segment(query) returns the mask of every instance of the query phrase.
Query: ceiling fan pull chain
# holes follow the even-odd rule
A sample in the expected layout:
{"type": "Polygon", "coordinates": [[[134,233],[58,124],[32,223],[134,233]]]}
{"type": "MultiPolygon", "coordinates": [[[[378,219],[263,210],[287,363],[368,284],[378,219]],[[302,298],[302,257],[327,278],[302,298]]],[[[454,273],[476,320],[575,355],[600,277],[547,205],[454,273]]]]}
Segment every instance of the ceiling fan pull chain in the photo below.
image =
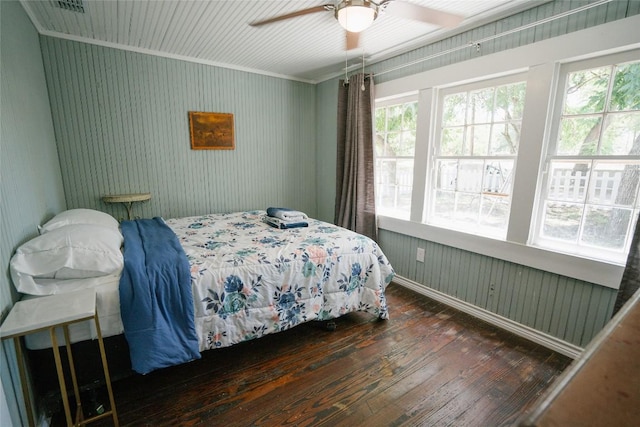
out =
{"type": "Polygon", "coordinates": [[[361,88],[362,91],[365,91],[365,82],[364,84],[365,78],[365,64],[364,49],[362,52],[362,72],[363,76],[361,88]]]}
{"type": "Polygon", "coordinates": [[[347,64],[347,51],[345,51],[345,65],[344,69],[345,73],[344,83],[343,84],[344,86],[348,85],[349,82],[347,64]]]}

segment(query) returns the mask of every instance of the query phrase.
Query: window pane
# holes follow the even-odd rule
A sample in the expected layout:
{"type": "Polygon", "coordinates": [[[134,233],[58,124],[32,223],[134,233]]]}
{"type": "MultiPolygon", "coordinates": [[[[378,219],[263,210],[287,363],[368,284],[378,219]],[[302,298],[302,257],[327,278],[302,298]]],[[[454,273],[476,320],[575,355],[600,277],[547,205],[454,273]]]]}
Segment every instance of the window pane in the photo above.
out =
{"type": "Polygon", "coordinates": [[[483,194],[481,201],[482,205],[480,223],[482,225],[498,229],[506,229],[508,221],[510,206],[509,199],[502,195],[491,195],[483,194]]]}
{"type": "Polygon", "coordinates": [[[469,126],[467,129],[467,136],[466,140],[471,144],[472,152],[471,154],[477,156],[485,156],[488,154],[490,133],[491,129],[491,125],[478,125],[474,126],[469,126]]]}
{"type": "Polygon", "coordinates": [[[516,119],[517,120],[521,119],[523,115],[526,90],[526,83],[524,82],[498,87],[496,93],[495,110],[493,120],[496,121],[508,121],[516,119]]]}
{"type": "Polygon", "coordinates": [[[386,130],[386,108],[376,108],[375,113],[376,126],[376,130],[379,132],[385,132],[386,130]]]}
{"type": "Polygon", "coordinates": [[[513,155],[517,154],[519,145],[521,125],[521,121],[514,121],[516,122],[498,123],[493,125],[490,150],[489,155],[513,155]]]}
{"type": "Polygon", "coordinates": [[[437,218],[449,218],[449,219],[453,218],[455,209],[455,193],[451,191],[441,191],[439,190],[435,192],[434,205],[434,216],[437,218]]]}
{"type": "Polygon", "coordinates": [[[617,67],[613,86],[611,106],[611,111],[640,110],[640,61],[635,63],[625,64],[617,67]]]}
{"type": "Polygon", "coordinates": [[[572,242],[576,242],[578,237],[579,229],[582,218],[583,209],[583,205],[581,204],[554,202],[547,202],[545,205],[542,231],[542,235],[550,238],[572,242]]]}
{"type": "Polygon", "coordinates": [[[483,185],[482,190],[483,193],[494,193],[502,195],[509,195],[511,191],[511,179],[514,162],[510,160],[506,160],[504,161],[487,161],[484,171],[483,185]]]}
{"type": "Polygon", "coordinates": [[[395,208],[410,213],[413,178],[413,173],[414,159],[399,159],[397,162],[396,173],[397,197],[395,208]]]}
{"type": "Polygon", "coordinates": [[[436,179],[436,186],[438,189],[451,190],[455,190],[457,181],[458,161],[456,160],[439,160],[437,163],[437,169],[438,173],[436,179]]]}
{"type": "Polygon", "coordinates": [[[489,88],[478,91],[471,92],[469,95],[469,104],[467,122],[468,124],[483,123],[490,123],[492,120],[493,105],[494,97],[494,88],[489,88]]]}
{"type": "Polygon", "coordinates": [[[630,209],[625,209],[606,207],[588,206],[586,211],[582,241],[587,244],[598,247],[612,249],[623,249],[625,244],[625,240],[631,218],[632,212],[630,209]]]}
{"type": "Polygon", "coordinates": [[[587,186],[590,169],[590,162],[569,162],[555,161],[551,163],[547,198],[551,200],[584,202],[586,195],[587,186]]]}
{"type": "Polygon", "coordinates": [[[609,162],[597,162],[592,173],[589,188],[589,193],[588,202],[593,204],[622,206],[633,207],[635,203],[640,177],[640,165],[636,164],[624,164],[609,162]]]}
{"type": "Polygon", "coordinates": [[[403,120],[403,129],[416,129],[417,119],[417,103],[409,103],[404,105],[403,120]]]}
{"type": "Polygon", "coordinates": [[[466,93],[459,93],[444,97],[443,114],[443,126],[448,126],[465,125],[466,99],[466,93]]]}
{"type": "Polygon", "coordinates": [[[383,156],[395,156],[399,155],[400,148],[402,143],[401,134],[398,132],[391,132],[387,134],[385,149],[383,156]]]}
{"type": "Polygon", "coordinates": [[[605,103],[609,82],[611,66],[587,70],[579,71],[568,75],[566,93],[564,114],[581,114],[601,112],[604,110],[605,103]]]}
{"type": "Polygon", "coordinates": [[[626,113],[610,114],[606,116],[605,123],[605,130],[603,131],[600,154],[605,155],[624,155],[633,154],[632,151],[635,143],[636,153],[640,153],[640,112],[626,113]]]}
{"type": "Polygon", "coordinates": [[[403,109],[402,105],[396,105],[388,108],[387,115],[387,131],[398,131],[402,130],[402,123],[403,109]]]}
{"type": "Polygon", "coordinates": [[[457,191],[480,193],[482,187],[483,177],[484,161],[480,160],[460,160],[458,164],[457,183],[457,191]]]}
{"type": "Polygon", "coordinates": [[[401,135],[401,142],[397,148],[396,155],[401,156],[409,156],[413,157],[415,150],[415,143],[416,135],[415,130],[410,130],[408,131],[403,131],[401,135]]]}
{"type": "Polygon", "coordinates": [[[477,194],[472,194],[457,192],[456,195],[456,200],[454,217],[457,221],[465,223],[474,224],[478,224],[478,219],[480,204],[480,196],[477,194]]]}
{"type": "Polygon", "coordinates": [[[463,148],[464,140],[464,127],[456,127],[454,128],[444,128],[442,132],[442,140],[440,146],[440,155],[446,156],[461,155],[466,155],[470,154],[470,150],[466,150],[463,148]]]}
{"type": "Polygon", "coordinates": [[[383,133],[377,133],[375,137],[375,153],[376,157],[380,156],[384,156],[385,150],[386,152],[385,138],[385,134],[383,133]]]}
{"type": "Polygon", "coordinates": [[[568,118],[563,118],[561,121],[557,151],[556,155],[595,155],[597,151],[601,119],[601,116],[588,116],[590,117],[568,118]]]}
{"type": "Polygon", "coordinates": [[[376,108],[376,132],[375,149],[376,161],[375,168],[376,190],[376,203],[377,211],[382,214],[400,218],[409,219],[410,215],[413,178],[413,168],[416,138],[417,106],[417,100],[403,103],[376,108]]]}
{"type": "Polygon", "coordinates": [[[376,164],[377,202],[378,206],[383,212],[398,211],[407,212],[407,218],[410,211],[413,174],[413,159],[378,159],[376,164]]]}

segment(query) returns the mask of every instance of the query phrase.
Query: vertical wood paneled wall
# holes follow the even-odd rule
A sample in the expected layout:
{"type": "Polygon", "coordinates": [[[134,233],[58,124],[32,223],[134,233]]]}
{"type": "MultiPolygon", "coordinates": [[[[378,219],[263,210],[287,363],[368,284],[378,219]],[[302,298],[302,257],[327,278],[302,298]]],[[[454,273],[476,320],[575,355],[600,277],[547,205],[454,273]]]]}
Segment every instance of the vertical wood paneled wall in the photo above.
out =
{"type": "MultiPolygon", "coordinates": [[[[4,319],[18,297],[9,275],[9,261],[18,246],[37,235],[37,226],[50,216],[66,208],[56,146],[38,34],[18,1],[0,1],[0,70],[1,80],[0,95],[0,256],[2,267],[0,278],[0,323],[4,319]]],[[[0,426],[27,425],[27,418],[14,349],[13,342],[9,340],[0,344],[0,426]]]]}
{"type": "Polygon", "coordinates": [[[42,36],[41,42],[65,192],[69,208],[84,207],[102,210],[121,218],[126,214],[123,206],[103,204],[101,195],[143,192],[152,192],[152,201],[134,206],[134,214],[144,217],[159,216],[174,217],[220,212],[264,208],[275,205],[289,206],[315,214],[315,90],[313,85],[243,72],[42,36]],[[188,111],[200,111],[234,113],[236,150],[190,150],[188,111]]]}
{"type": "Polygon", "coordinates": [[[576,345],[583,347],[597,334],[611,317],[616,290],[478,254],[386,230],[379,230],[379,242],[398,275],[476,306],[576,345]],[[417,248],[425,248],[425,263],[416,261],[417,248]]]}

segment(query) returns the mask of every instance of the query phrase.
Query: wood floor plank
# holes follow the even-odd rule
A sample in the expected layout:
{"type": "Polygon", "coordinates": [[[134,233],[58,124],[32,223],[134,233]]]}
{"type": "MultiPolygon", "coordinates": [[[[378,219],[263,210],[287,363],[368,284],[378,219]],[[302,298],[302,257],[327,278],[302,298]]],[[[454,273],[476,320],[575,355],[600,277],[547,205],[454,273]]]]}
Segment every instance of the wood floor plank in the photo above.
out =
{"type": "MultiPolygon", "coordinates": [[[[352,313],[337,320],[337,330],[330,332],[317,323],[304,324],[289,330],[231,347],[204,352],[201,360],[144,375],[132,375],[113,384],[121,426],[215,425],[226,426],[313,426],[510,425],[525,409],[530,407],[551,382],[569,363],[569,359],[395,284],[391,284],[387,292],[391,318],[381,322],[366,313],[352,313]]],[[[58,412],[52,419],[52,426],[63,425],[63,419],[58,412]]],[[[110,425],[105,421],[95,425],[110,425]]]]}

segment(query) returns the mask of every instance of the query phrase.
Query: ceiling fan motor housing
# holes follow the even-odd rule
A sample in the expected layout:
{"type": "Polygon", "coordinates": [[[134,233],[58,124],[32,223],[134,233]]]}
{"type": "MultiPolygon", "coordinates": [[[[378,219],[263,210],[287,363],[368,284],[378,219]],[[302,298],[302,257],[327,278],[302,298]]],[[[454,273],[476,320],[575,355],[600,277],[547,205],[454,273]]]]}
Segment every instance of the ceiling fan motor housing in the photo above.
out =
{"type": "Polygon", "coordinates": [[[350,32],[359,32],[367,28],[377,18],[378,12],[378,5],[368,0],[342,0],[335,8],[334,14],[336,18],[343,28],[350,32]]]}

